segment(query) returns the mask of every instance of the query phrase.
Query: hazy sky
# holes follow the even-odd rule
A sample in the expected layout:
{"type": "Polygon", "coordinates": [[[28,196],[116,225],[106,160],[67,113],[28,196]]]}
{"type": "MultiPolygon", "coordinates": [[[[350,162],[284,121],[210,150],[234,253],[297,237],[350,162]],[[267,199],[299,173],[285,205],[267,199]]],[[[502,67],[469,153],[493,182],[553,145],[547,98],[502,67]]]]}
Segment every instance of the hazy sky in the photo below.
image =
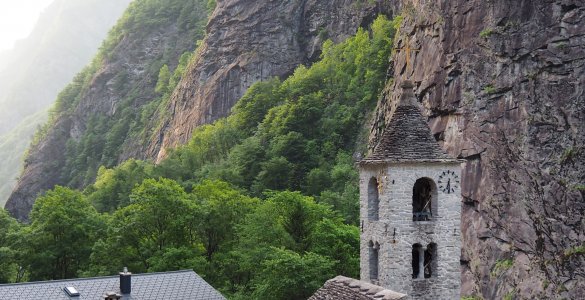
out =
{"type": "Polygon", "coordinates": [[[0,0],[0,51],[11,48],[16,40],[26,38],[32,30],[34,25],[40,14],[53,0],[0,0]]]}

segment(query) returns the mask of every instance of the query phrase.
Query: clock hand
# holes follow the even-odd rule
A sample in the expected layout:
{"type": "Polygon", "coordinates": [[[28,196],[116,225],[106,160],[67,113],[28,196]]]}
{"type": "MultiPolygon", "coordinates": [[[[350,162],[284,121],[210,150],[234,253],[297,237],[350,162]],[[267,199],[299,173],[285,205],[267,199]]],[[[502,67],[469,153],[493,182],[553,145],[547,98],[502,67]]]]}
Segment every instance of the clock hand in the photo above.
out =
{"type": "Polygon", "coordinates": [[[449,178],[446,186],[447,190],[447,193],[450,193],[450,178],[449,178]]]}

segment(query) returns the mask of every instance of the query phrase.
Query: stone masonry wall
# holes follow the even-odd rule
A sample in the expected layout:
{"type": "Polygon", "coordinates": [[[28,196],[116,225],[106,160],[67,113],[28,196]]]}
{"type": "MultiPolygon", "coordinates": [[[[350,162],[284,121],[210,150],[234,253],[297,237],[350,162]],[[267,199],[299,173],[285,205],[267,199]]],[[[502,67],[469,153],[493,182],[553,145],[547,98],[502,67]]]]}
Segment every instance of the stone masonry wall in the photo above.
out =
{"type": "Polygon", "coordinates": [[[459,185],[454,193],[448,194],[438,190],[438,214],[433,213],[433,221],[416,222],[412,221],[412,199],[413,187],[417,179],[425,177],[433,180],[435,184],[442,173],[447,170],[453,171],[460,177],[460,164],[456,163],[383,164],[362,166],[360,170],[360,215],[361,229],[360,244],[361,260],[360,264],[362,280],[370,280],[369,253],[369,242],[380,243],[378,279],[375,283],[395,291],[408,294],[412,299],[460,299],[461,274],[460,267],[461,245],[460,225],[461,219],[461,191],[459,185]],[[412,279],[412,246],[417,242],[425,247],[432,242],[437,244],[436,270],[433,270],[433,277],[424,279],[412,279]],[[373,176],[378,179],[379,203],[379,221],[368,221],[368,183],[373,176]]]}

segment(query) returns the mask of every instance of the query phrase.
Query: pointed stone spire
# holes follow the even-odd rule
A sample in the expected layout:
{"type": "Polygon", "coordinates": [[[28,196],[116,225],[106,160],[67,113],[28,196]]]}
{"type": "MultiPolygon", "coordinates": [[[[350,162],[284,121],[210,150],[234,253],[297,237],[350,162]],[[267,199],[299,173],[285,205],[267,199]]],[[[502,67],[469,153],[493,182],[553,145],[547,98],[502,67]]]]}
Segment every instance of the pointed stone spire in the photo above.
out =
{"type": "Polygon", "coordinates": [[[403,89],[401,97],[400,97],[398,105],[401,106],[416,106],[417,102],[416,98],[413,91],[414,85],[410,80],[406,80],[399,86],[403,89]]]}
{"type": "Polygon", "coordinates": [[[455,160],[442,150],[434,138],[426,121],[423,117],[418,108],[417,101],[413,91],[414,86],[411,81],[405,80],[400,86],[403,90],[397,107],[382,136],[379,143],[371,154],[362,161],[362,163],[370,163],[400,161],[440,161],[455,160]]]}

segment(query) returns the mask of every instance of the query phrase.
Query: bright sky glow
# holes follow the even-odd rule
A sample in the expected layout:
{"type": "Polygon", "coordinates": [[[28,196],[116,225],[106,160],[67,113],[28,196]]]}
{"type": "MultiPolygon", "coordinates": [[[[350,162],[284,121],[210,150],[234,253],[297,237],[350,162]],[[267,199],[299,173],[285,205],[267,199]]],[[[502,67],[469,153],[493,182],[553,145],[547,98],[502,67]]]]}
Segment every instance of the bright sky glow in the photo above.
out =
{"type": "Polygon", "coordinates": [[[0,0],[0,51],[12,48],[16,40],[26,38],[31,32],[37,20],[41,13],[53,0],[0,0]]]}

